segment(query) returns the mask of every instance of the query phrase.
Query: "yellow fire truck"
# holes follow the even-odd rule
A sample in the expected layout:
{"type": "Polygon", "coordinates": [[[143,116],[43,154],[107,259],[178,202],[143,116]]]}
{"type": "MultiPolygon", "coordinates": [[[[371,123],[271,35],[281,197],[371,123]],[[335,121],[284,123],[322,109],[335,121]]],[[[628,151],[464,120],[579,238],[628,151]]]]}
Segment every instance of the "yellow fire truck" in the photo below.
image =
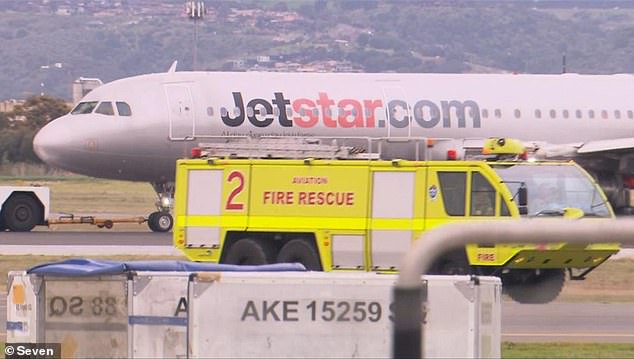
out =
{"type": "MultiPolygon", "coordinates": [[[[489,161],[478,160],[448,161],[278,159],[236,159],[209,157],[178,160],[176,178],[174,243],[190,260],[236,264],[259,264],[289,262],[302,262],[309,270],[394,272],[413,241],[425,231],[452,222],[528,217],[561,216],[593,220],[613,218],[614,214],[602,190],[585,171],[573,162],[534,162],[517,160],[489,161]]],[[[544,303],[555,299],[563,286],[567,269],[571,279],[581,279],[619,250],[619,245],[592,245],[580,247],[562,243],[483,246],[475,244],[447,253],[435,263],[433,274],[474,274],[497,275],[502,278],[505,290],[514,300],[527,303],[544,303]]],[[[499,150],[492,146],[483,152],[494,156],[499,150]]]]}

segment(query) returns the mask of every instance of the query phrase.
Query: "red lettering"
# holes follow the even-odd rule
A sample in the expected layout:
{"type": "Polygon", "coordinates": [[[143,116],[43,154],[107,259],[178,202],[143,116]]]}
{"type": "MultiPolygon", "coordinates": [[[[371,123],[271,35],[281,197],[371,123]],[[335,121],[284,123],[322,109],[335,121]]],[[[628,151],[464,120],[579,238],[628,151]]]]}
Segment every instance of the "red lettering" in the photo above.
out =
{"type": "Polygon", "coordinates": [[[330,115],[331,111],[330,106],[334,105],[335,103],[333,100],[329,99],[328,94],[324,92],[319,92],[319,97],[317,101],[317,105],[320,105],[322,110],[323,121],[326,127],[337,127],[337,123],[334,121],[330,115]]]}
{"type": "Polygon", "coordinates": [[[271,192],[267,191],[266,191],[264,192],[263,193],[263,203],[266,204],[268,200],[270,200],[272,196],[271,192]]]}
{"type": "Polygon", "coordinates": [[[315,204],[315,200],[316,194],[315,192],[308,192],[308,204],[313,205],[315,204]]]}
{"type": "Polygon", "coordinates": [[[306,192],[299,192],[299,195],[298,204],[303,205],[307,204],[306,203],[306,192]]]}
{"type": "Polygon", "coordinates": [[[361,105],[358,101],[350,99],[343,99],[338,104],[339,108],[343,110],[343,113],[340,113],[338,118],[339,126],[343,128],[350,128],[354,127],[359,128],[364,128],[363,115],[363,110],[361,105]],[[350,121],[349,117],[352,117],[352,121],[350,121]]]}
{"type": "Polygon", "coordinates": [[[328,192],[326,196],[326,204],[329,205],[333,205],[334,203],[334,198],[333,200],[334,194],[333,192],[328,192]]]}
{"type": "Polygon", "coordinates": [[[285,204],[285,192],[276,192],[276,203],[279,204],[285,204]]]}
{"type": "Polygon", "coordinates": [[[323,205],[325,201],[324,197],[325,195],[325,193],[323,192],[318,192],[317,195],[317,205],[323,205]]]}
{"type": "Polygon", "coordinates": [[[314,101],[307,99],[299,99],[294,101],[293,100],[292,108],[293,106],[293,111],[298,113],[301,115],[293,117],[293,120],[297,126],[301,127],[306,128],[314,127],[318,121],[318,116],[312,111],[316,108],[314,101]]]}
{"type": "Polygon", "coordinates": [[[354,204],[354,193],[352,192],[347,192],[346,195],[346,205],[351,206],[355,205],[354,204]]]}
{"type": "Polygon", "coordinates": [[[383,104],[381,100],[364,100],[364,105],[366,113],[367,118],[366,119],[366,125],[364,125],[368,128],[374,128],[375,126],[375,110],[378,108],[382,108],[383,104]]]}

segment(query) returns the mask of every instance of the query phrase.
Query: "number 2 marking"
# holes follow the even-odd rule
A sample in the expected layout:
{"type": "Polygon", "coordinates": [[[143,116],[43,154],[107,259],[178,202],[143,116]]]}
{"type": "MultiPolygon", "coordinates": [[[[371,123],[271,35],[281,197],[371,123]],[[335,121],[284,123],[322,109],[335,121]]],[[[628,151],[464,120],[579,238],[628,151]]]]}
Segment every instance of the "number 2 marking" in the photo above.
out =
{"type": "Polygon", "coordinates": [[[237,187],[232,190],[227,199],[226,210],[244,210],[244,203],[234,202],[235,197],[241,193],[244,188],[245,183],[243,174],[239,171],[232,171],[227,178],[227,180],[230,184],[235,178],[239,182],[237,187]]]}

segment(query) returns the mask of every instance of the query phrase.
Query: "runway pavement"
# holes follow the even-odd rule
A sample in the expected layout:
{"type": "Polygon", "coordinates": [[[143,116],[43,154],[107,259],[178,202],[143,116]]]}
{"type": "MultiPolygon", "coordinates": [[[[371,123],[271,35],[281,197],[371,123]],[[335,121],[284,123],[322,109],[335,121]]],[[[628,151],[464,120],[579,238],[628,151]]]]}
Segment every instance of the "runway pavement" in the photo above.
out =
{"type": "MultiPolygon", "coordinates": [[[[179,251],[172,247],[172,233],[136,232],[117,232],[104,230],[96,232],[68,232],[50,231],[22,233],[6,232],[0,232],[0,255],[23,255],[27,254],[46,255],[123,255],[127,254],[134,255],[179,255],[179,251]]],[[[634,248],[625,248],[613,258],[634,257],[634,248]]]]}

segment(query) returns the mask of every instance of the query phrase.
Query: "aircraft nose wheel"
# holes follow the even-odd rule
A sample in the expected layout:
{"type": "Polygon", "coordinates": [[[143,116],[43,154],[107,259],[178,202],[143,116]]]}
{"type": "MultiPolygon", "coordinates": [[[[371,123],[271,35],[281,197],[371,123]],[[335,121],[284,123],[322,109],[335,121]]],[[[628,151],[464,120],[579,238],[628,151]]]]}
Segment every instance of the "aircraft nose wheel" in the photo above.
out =
{"type": "Polygon", "coordinates": [[[172,229],[173,223],[173,218],[169,212],[162,212],[157,211],[150,214],[148,218],[148,227],[154,232],[167,232],[172,229]]]}

